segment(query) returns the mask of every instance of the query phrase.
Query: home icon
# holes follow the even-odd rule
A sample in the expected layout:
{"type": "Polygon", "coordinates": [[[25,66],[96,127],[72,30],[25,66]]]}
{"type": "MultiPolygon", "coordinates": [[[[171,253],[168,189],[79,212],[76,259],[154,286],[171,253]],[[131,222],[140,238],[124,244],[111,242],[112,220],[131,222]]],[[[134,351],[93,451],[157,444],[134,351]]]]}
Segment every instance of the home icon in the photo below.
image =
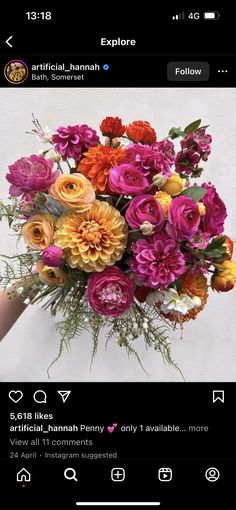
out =
{"type": "Polygon", "coordinates": [[[23,468],[17,473],[16,480],[17,478],[17,482],[30,482],[31,480],[31,474],[24,468],[23,468]]]}

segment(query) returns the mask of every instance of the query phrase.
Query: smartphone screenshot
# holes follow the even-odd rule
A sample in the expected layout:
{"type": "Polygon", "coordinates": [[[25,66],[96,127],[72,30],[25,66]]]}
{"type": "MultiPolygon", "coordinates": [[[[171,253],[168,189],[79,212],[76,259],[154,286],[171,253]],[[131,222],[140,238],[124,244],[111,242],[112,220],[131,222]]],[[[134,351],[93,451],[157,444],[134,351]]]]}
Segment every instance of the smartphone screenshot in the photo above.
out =
{"type": "Polygon", "coordinates": [[[234,489],[236,470],[235,427],[236,358],[236,168],[236,85],[233,11],[212,4],[212,9],[176,6],[151,10],[151,6],[129,7],[114,5],[9,8],[1,18],[0,57],[0,162],[1,172],[0,205],[0,489],[2,508],[46,509],[107,508],[176,510],[234,508],[234,489]]]}

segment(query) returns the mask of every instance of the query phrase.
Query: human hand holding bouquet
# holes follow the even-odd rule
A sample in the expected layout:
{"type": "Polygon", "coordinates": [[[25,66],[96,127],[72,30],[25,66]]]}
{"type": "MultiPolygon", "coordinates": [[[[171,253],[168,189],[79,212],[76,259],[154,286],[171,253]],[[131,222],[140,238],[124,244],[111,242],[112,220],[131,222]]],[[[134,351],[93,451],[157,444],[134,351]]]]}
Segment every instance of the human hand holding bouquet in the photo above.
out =
{"type": "Polygon", "coordinates": [[[142,334],[147,346],[161,352],[166,361],[173,364],[167,330],[196,317],[206,304],[209,286],[219,292],[231,290],[236,285],[236,264],[232,260],[233,243],[229,237],[224,235],[226,208],[213,185],[207,182],[197,185],[195,179],[200,177],[203,170],[200,165],[208,160],[211,150],[211,137],[201,125],[201,121],[195,121],[184,129],[172,128],[164,140],[158,141],[155,131],[147,121],[135,121],[125,127],[120,118],[106,117],[99,126],[105,139],[101,142],[95,130],[86,125],[59,126],[54,135],[43,129],[37,120],[33,117],[34,132],[48,146],[40,156],[23,157],[10,166],[6,177],[10,184],[11,204],[0,206],[1,217],[6,216],[11,227],[25,239],[27,252],[10,258],[5,256],[6,268],[0,280],[5,287],[19,278],[23,279],[23,298],[32,303],[43,301],[43,308],[50,307],[53,316],[59,311],[64,315],[58,326],[61,335],[60,350],[85,328],[91,331],[95,355],[100,328],[108,328],[107,340],[114,338],[118,344],[138,357],[134,341],[142,334]],[[180,138],[180,150],[176,154],[173,140],[180,138]]]}

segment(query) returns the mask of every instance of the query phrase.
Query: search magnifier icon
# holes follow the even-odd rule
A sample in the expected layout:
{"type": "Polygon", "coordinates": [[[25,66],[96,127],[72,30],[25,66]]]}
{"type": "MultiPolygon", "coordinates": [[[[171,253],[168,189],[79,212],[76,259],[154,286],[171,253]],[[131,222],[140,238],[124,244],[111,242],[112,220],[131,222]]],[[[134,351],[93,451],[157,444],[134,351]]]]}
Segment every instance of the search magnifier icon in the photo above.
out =
{"type": "Polygon", "coordinates": [[[77,482],[78,482],[78,481],[75,469],[73,468],[68,468],[66,469],[65,469],[64,473],[64,477],[68,480],[73,480],[77,482]]]}

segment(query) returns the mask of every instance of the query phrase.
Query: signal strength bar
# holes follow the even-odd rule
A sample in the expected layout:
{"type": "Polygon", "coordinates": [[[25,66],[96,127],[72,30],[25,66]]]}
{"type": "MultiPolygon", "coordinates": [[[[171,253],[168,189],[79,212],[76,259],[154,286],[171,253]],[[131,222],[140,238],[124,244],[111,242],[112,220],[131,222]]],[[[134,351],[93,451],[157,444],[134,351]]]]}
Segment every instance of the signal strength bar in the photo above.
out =
{"type": "Polygon", "coordinates": [[[185,18],[185,13],[183,12],[180,13],[173,16],[172,17],[173,20],[184,20],[185,18]]]}

